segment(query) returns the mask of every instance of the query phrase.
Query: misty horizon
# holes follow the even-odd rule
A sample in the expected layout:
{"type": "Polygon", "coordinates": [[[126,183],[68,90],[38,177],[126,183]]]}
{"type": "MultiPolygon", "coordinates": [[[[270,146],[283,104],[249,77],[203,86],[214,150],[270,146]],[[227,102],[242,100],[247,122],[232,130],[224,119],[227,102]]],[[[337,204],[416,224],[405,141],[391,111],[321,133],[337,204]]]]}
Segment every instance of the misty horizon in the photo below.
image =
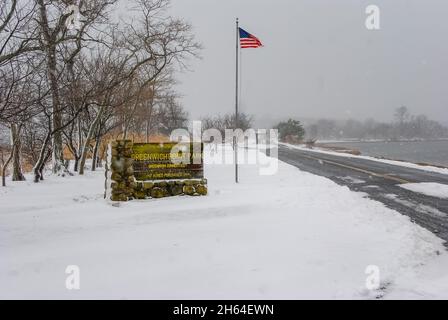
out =
{"type": "Polygon", "coordinates": [[[187,1],[173,0],[171,7],[173,13],[184,18],[192,24],[198,39],[203,45],[202,60],[192,61],[190,65],[191,70],[178,75],[179,83],[178,87],[183,96],[182,102],[192,119],[234,112],[235,38],[235,17],[239,17],[241,27],[258,37],[264,44],[263,49],[242,49],[242,82],[240,111],[255,115],[257,124],[265,118],[285,119],[291,117],[302,119],[325,118],[339,120],[349,119],[364,120],[370,118],[385,122],[392,121],[395,108],[406,105],[412,114],[423,114],[446,125],[448,121],[447,107],[448,103],[445,86],[448,81],[448,45],[442,40],[448,31],[448,26],[442,23],[448,4],[433,0],[423,2],[415,1],[337,1],[275,1],[217,1],[201,0],[187,1]],[[365,8],[370,4],[376,4],[381,10],[381,29],[372,31],[365,28],[365,8]]]}
{"type": "MultiPolygon", "coordinates": [[[[365,122],[373,120],[379,123],[392,123],[395,121],[394,116],[393,111],[389,119],[378,120],[372,117],[360,118],[335,118],[330,115],[326,117],[325,116],[319,117],[305,117],[298,115],[293,114],[280,116],[281,115],[263,114],[246,114],[253,118],[253,126],[256,128],[271,128],[280,122],[290,119],[298,120],[305,125],[312,124],[320,120],[328,120],[333,121],[337,123],[342,123],[353,120],[361,122],[365,122]]],[[[201,119],[209,117],[222,116],[225,114],[223,113],[218,113],[214,114],[208,114],[201,116],[198,119],[190,117],[190,120],[200,121],[201,119]]],[[[428,120],[436,121],[437,122],[444,126],[448,126],[448,121],[441,121],[428,117],[428,120]]],[[[413,114],[411,110],[409,110],[411,116],[428,116],[424,113],[418,114],[413,114]]]]}

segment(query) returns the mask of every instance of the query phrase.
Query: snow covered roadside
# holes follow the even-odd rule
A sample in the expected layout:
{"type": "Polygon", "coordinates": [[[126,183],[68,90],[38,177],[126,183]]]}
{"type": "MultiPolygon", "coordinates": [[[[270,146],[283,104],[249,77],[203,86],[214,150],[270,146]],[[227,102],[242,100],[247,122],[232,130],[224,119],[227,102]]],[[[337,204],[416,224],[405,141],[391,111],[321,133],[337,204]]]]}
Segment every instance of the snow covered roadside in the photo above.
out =
{"type": "Polygon", "coordinates": [[[423,183],[410,183],[401,185],[399,186],[403,188],[414,192],[421,193],[425,195],[439,198],[448,199],[448,185],[444,184],[429,182],[425,182],[423,183]]]}
{"type": "Polygon", "coordinates": [[[439,238],[411,222],[404,216],[331,181],[299,170],[280,162],[278,174],[271,176],[259,176],[257,166],[243,165],[240,169],[240,185],[233,184],[233,165],[207,165],[205,173],[209,183],[210,195],[206,197],[181,197],[123,203],[117,207],[102,199],[104,172],[88,173],[85,177],[51,178],[40,184],[15,183],[0,192],[0,298],[50,298],[73,299],[87,298],[218,299],[230,298],[262,299],[337,298],[341,299],[398,298],[448,298],[448,256],[439,238]],[[69,291],[65,287],[67,265],[78,265],[81,272],[81,289],[69,291]],[[379,266],[382,290],[367,291],[365,269],[370,265],[379,266]]]}
{"type": "Polygon", "coordinates": [[[300,145],[295,145],[284,143],[280,144],[290,148],[302,150],[319,153],[329,154],[338,156],[343,157],[357,158],[375,161],[393,165],[401,166],[410,168],[443,174],[448,174],[448,168],[442,168],[433,166],[429,166],[421,165],[409,162],[393,160],[383,159],[373,157],[369,156],[356,155],[345,153],[331,151],[325,150],[318,148],[310,149],[304,146],[300,145]]]}

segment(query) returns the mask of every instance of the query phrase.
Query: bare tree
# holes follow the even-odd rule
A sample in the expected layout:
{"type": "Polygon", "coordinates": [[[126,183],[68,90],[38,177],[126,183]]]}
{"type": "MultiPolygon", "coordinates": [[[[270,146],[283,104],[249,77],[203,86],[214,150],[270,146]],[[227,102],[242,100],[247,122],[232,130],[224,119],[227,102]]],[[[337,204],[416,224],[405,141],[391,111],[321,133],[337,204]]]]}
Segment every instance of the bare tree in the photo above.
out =
{"type": "Polygon", "coordinates": [[[38,41],[38,31],[33,27],[33,22],[36,17],[36,5],[35,1],[21,0],[3,0],[0,4],[0,67],[11,59],[15,59],[28,53],[42,49],[42,48],[38,41]]]}
{"type": "Polygon", "coordinates": [[[108,9],[117,0],[4,0],[0,5],[0,122],[9,128],[11,140],[8,156],[3,151],[3,172],[10,162],[13,166],[13,180],[20,180],[24,177],[20,167],[23,159],[33,164],[34,182],[42,181],[44,168],[51,157],[53,172],[60,175],[71,174],[64,166],[63,158],[64,146],[75,158],[75,170],[83,175],[87,156],[92,153],[92,171],[96,168],[104,135],[112,133],[125,137],[130,133],[145,133],[147,141],[154,130],[167,130],[184,124],[187,114],[179,103],[173,90],[173,72],[179,68],[185,68],[189,57],[197,57],[200,46],[195,40],[189,24],[168,15],[169,0],[135,0],[139,7],[135,22],[113,25],[108,18],[108,9]],[[78,5],[81,19],[74,29],[69,26],[75,12],[72,5],[78,5]]]}
{"type": "MultiPolygon", "coordinates": [[[[113,48],[109,49],[109,53],[103,57],[101,62],[114,70],[112,78],[106,80],[103,85],[107,92],[97,104],[98,108],[97,115],[90,125],[81,156],[79,173],[84,174],[84,167],[92,137],[99,123],[107,108],[125,108],[127,115],[133,115],[141,101],[142,96],[148,88],[166,69],[175,64],[185,66],[185,59],[189,56],[197,56],[197,52],[200,46],[194,39],[190,25],[178,19],[167,16],[165,10],[170,2],[163,0],[155,1],[138,1],[140,8],[140,17],[135,25],[128,25],[115,39],[113,48]]],[[[123,128],[123,136],[126,137],[129,124],[128,117],[122,120],[123,128]]]]}
{"type": "Polygon", "coordinates": [[[65,69],[66,65],[71,65],[85,44],[85,39],[89,37],[88,31],[90,26],[103,19],[103,15],[109,5],[115,2],[112,0],[107,0],[79,1],[79,12],[83,18],[81,27],[73,32],[67,29],[67,23],[68,19],[74,12],[68,11],[65,1],[56,1],[36,0],[39,13],[37,21],[39,30],[39,41],[42,45],[43,52],[46,58],[46,66],[48,78],[48,85],[51,93],[52,123],[53,128],[52,132],[53,168],[53,172],[57,173],[64,169],[63,160],[63,142],[61,129],[64,127],[62,111],[63,107],[60,94],[61,87],[60,80],[61,74],[65,69]]]}

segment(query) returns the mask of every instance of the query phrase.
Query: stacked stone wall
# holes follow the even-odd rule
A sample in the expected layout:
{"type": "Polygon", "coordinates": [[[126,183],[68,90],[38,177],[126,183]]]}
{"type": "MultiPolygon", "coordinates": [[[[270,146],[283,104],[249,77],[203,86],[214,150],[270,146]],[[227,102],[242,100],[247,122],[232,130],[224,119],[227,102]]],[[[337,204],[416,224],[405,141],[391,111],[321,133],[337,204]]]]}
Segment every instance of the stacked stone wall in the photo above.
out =
{"type": "Polygon", "coordinates": [[[111,194],[110,199],[113,201],[127,201],[135,199],[142,199],[159,198],[184,195],[193,196],[207,195],[208,191],[206,179],[165,180],[161,181],[136,181],[133,170],[132,148],[133,144],[131,140],[119,140],[111,142],[110,150],[111,154],[109,168],[111,172],[110,177],[110,181],[111,194]]]}

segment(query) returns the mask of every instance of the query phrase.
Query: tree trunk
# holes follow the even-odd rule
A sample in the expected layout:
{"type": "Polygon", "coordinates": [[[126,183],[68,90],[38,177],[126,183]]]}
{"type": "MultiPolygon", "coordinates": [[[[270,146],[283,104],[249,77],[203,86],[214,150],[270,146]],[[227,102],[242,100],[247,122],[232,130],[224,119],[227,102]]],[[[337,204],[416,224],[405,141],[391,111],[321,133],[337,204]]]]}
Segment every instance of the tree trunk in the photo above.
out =
{"type": "Polygon", "coordinates": [[[20,137],[21,125],[12,124],[11,127],[12,152],[13,170],[12,177],[12,181],[22,181],[26,180],[22,172],[21,165],[20,157],[21,153],[21,142],[20,137]]]}
{"type": "Polygon", "coordinates": [[[50,141],[51,135],[51,128],[49,132],[48,132],[46,137],[41,148],[38,159],[33,169],[34,177],[34,182],[36,183],[43,179],[42,172],[45,163],[47,158],[46,151],[47,148],[50,141]]]}
{"type": "Polygon", "coordinates": [[[2,186],[5,187],[6,187],[6,171],[10,161],[11,161],[13,155],[12,150],[9,156],[2,169],[2,186]]]}
{"type": "Polygon", "coordinates": [[[86,139],[85,139],[82,151],[80,162],[79,174],[82,175],[84,174],[85,163],[86,161],[87,155],[89,148],[89,143],[94,132],[98,124],[99,120],[100,120],[105,109],[105,105],[101,106],[96,117],[92,123],[91,124],[88,131],[86,139]]]}
{"type": "Polygon", "coordinates": [[[103,166],[103,161],[105,154],[106,152],[107,154],[107,145],[106,148],[101,148],[101,147],[100,145],[99,151],[100,153],[98,157],[98,166],[96,167],[102,168],[103,166]]]}
{"type": "MultiPolygon", "coordinates": [[[[83,143],[82,128],[81,119],[82,118],[78,117],[77,122],[77,132],[78,136],[77,147],[78,152],[80,152],[82,149],[83,143]]],[[[79,155],[77,160],[79,161],[80,155],[79,155]]]]}
{"type": "Polygon", "coordinates": [[[150,125],[152,114],[154,102],[155,85],[155,81],[152,86],[152,93],[151,98],[149,102],[149,109],[146,120],[146,143],[149,143],[150,125]]]}
{"type": "Polygon", "coordinates": [[[51,157],[52,153],[51,150],[49,150],[46,155],[43,162],[42,163],[42,164],[39,169],[40,179],[41,181],[44,180],[43,172],[45,167],[45,165],[51,157]]]}
{"type": "Polygon", "coordinates": [[[95,144],[93,151],[92,160],[92,166],[91,171],[95,171],[97,166],[98,158],[98,153],[100,138],[100,136],[97,136],[95,144]]]}
{"type": "Polygon", "coordinates": [[[127,139],[128,127],[126,120],[123,126],[123,140],[126,140],[127,139]]]}
{"type": "Polygon", "coordinates": [[[146,143],[149,143],[149,120],[146,120],[146,143]]]}
{"type": "Polygon", "coordinates": [[[62,134],[60,130],[58,129],[62,127],[62,116],[60,108],[60,103],[59,90],[57,76],[56,47],[50,43],[47,54],[48,72],[48,77],[50,84],[50,88],[52,96],[52,124],[54,131],[52,138],[52,157],[53,173],[60,173],[64,169],[63,160],[63,151],[62,134]]]}
{"type": "MultiPolygon", "coordinates": [[[[46,58],[47,62],[47,74],[52,100],[52,124],[55,131],[53,135],[49,134],[52,139],[53,155],[53,172],[58,173],[63,167],[62,133],[58,130],[62,125],[62,117],[60,109],[59,88],[57,72],[57,65],[56,50],[55,35],[49,27],[46,5],[43,0],[37,0],[40,16],[39,23],[44,40],[46,58]]],[[[38,172],[39,167],[37,169],[38,172]]]]}

